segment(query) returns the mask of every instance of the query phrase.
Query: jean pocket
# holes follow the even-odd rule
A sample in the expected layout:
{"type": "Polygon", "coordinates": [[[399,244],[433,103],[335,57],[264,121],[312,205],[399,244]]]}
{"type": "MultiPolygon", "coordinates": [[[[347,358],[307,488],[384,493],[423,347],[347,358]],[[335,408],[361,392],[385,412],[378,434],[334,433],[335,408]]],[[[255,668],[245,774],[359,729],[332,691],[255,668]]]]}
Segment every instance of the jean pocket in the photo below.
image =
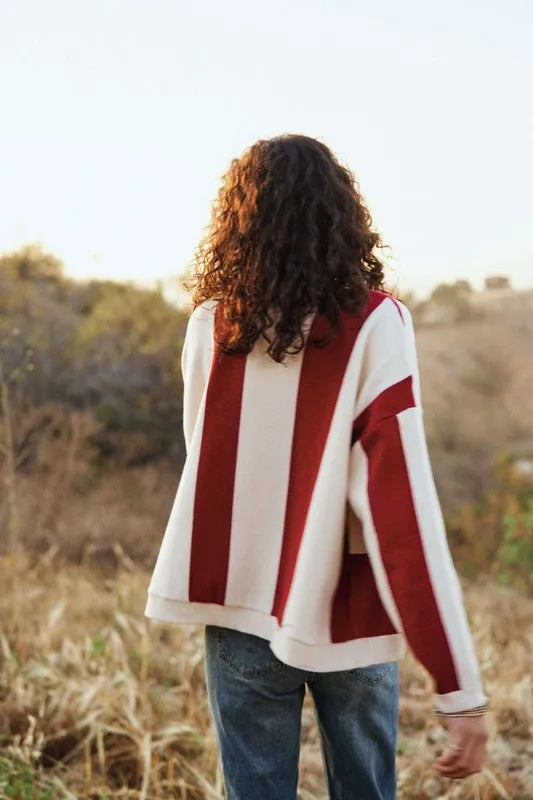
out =
{"type": "Polygon", "coordinates": [[[389,678],[397,674],[397,662],[389,662],[363,667],[355,668],[346,672],[348,676],[358,682],[371,686],[376,686],[384,682],[389,678]]]}
{"type": "Polygon", "coordinates": [[[287,669],[286,665],[277,659],[266,640],[253,635],[244,633],[231,629],[219,628],[217,634],[217,654],[220,659],[240,675],[247,679],[266,677],[272,674],[277,674],[287,669]]]}

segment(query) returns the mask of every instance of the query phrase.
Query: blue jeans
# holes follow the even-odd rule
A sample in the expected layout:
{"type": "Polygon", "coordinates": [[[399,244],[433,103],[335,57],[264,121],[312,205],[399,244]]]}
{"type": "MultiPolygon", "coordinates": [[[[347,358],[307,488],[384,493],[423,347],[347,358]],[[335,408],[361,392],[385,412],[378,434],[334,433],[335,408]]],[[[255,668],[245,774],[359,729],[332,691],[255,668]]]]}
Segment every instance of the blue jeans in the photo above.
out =
{"type": "Polygon", "coordinates": [[[341,672],[313,673],[289,667],[276,658],[265,640],[229,629],[208,626],[206,630],[206,666],[209,700],[222,762],[227,800],[296,800],[302,707],[307,684],[313,698],[317,715],[330,796],[331,800],[394,800],[396,795],[395,755],[398,724],[398,669],[396,663],[383,664],[341,672]]]}

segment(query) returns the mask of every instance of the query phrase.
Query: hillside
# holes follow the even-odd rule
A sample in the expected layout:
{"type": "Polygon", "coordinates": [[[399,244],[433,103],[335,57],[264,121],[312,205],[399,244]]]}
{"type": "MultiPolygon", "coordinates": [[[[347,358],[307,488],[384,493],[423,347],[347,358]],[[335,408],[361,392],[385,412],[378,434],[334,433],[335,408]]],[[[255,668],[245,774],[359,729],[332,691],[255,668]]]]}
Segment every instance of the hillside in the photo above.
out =
{"type": "MultiPolygon", "coordinates": [[[[167,302],[160,293],[113,282],[93,281],[82,283],[66,279],[60,261],[36,247],[31,247],[0,257],[0,363],[4,377],[0,435],[5,447],[0,458],[0,522],[4,543],[13,538],[43,552],[53,545],[77,562],[94,552],[113,561],[115,545],[140,563],[152,562],[184,458],[181,424],[180,351],[187,315],[167,302]]],[[[512,462],[528,463],[533,456],[533,418],[527,412],[533,377],[533,327],[529,310],[533,292],[513,293],[504,278],[496,278],[483,293],[474,293],[465,280],[438,287],[425,302],[405,297],[415,316],[428,439],[432,460],[453,543],[475,569],[498,564],[505,515],[519,519],[518,534],[527,536],[528,493],[516,486],[522,479],[512,474],[512,462]],[[468,557],[477,524],[487,527],[487,556],[468,557]],[[434,322],[433,307],[455,317],[454,321],[434,322]]]]}
{"type": "MultiPolygon", "coordinates": [[[[201,632],[148,626],[142,615],[149,573],[167,519],[184,456],[181,432],[182,389],[179,362],[187,316],[156,292],[111,282],[67,280],[58,259],[32,247],[0,258],[0,581],[4,598],[0,610],[0,797],[46,800],[164,800],[223,800],[213,733],[209,728],[202,668],[201,632]]],[[[398,752],[399,800],[533,800],[531,685],[527,659],[531,650],[533,575],[533,475],[521,467],[533,459],[533,421],[528,411],[533,380],[531,316],[523,297],[510,308],[503,296],[479,301],[462,283],[436,289],[436,297],[409,303],[415,317],[429,443],[455,561],[465,580],[467,604],[486,684],[493,703],[491,758],[481,778],[449,785],[436,778],[430,762],[443,743],[443,731],[430,714],[430,686],[424,672],[409,658],[401,667],[402,698],[398,752]]],[[[300,800],[323,800],[325,793],[317,731],[311,707],[306,705],[303,722],[300,800]]]]}
{"type": "Polygon", "coordinates": [[[492,314],[488,301],[484,306],[486,313],[480,318],[458,323],[448,323],[437,325],[417,324],[417,339],[428,440],[440,491],[447,506],[454,507],[460,502],[479,496],[489,486],[495,458],[504,452],[517,457],[533,458],[533,416],[530,412],[530,397],[533,384],[533,316],[525,301],[533,300],[533,292],[520,296],[520,312],[507,313],[500,307],[492,314]]]}

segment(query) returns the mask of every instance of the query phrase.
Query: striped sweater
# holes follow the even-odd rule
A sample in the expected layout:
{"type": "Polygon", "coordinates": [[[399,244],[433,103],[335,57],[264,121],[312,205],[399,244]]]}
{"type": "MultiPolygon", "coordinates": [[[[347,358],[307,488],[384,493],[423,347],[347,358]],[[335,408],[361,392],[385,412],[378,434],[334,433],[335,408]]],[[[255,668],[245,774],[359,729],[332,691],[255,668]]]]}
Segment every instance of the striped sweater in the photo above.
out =
{"type": "Polygon", "coordinates": [[[305,349],[279,365],[265,354],[265,342],[259,342],[250,354],[225,355],[214,344],[224,334],[222,309],[212,302],[196,309],[189,322],[183,351],[185,464],[149,590],[146,616],[164,622],[220,625],[266,638],[277,657],[288,665],[315,672],[343,670],[402,658],[406,642],[435,680],[437,708],[448,712],[464,710],[485,702],[457,576],[451,560],[425,442],[413,326],[407,308],[384,293],[372,292],[364,313],[343,316],[341,331],[325,348],[309,344],[325,332],[326,321],[319,315],[308,318],[305,349]]]}

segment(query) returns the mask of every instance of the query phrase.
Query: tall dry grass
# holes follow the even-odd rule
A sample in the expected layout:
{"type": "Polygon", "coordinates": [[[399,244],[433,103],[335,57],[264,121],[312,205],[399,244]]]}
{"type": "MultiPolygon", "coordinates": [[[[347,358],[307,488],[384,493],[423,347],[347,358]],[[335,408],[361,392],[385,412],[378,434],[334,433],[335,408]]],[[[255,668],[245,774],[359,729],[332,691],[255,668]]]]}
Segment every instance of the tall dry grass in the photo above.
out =
{"type": "MultiPolygon", "coordinates": [[[[17,542],[26,548],[0,558],[0,797],[20,797],[26,800],[131,798],[137,800],[206,800],[223,797],[216,750],[205,699],[201,631],[148,626],[142,615],[149,572],[177,483],[178,467],[164,461],[130,469],[123,464],[140,462],[138,457],[104,463],[91,448],[97,428],[92,415],[56,406],[43,406],[15,417],[17,542]],[[12,788],[8,765],[24,765],[36,789],[12,788]],[[37,786],[52,787],[44,795],[37,786]]],[[[452,798],[533,800],[533,701],[531,663],[533,656],[533,601],[487,582],[468,586],[466,598],[492,708],[491,760],[482,776],[462,783],[445,783],[431,770],[431,762],[446,736],[431,714],[430,683],[410,657],[402,665],[401,729],[398,750],[399,800],[452,798]]],[[[530,380],[528,349],[532,328],[509,328],[502,342],[499,329],[490,321],[477,326],[422,331],[419,340],[427,420],[437,474],[445,499],[473,501],[490,489],[494,455],[502,448],[532,440],[533,428],[523,409],[528,408],[530,380]]],[[[464,563],[477,560],[484,569],[490,551],[499,565],[502,528],[501,487],[485,504],[458,511],[454,547],[464,563]]],[[[319,800],[325,797],[319,742],[311,704],[304,709],[300,800],[319,800]]],[[[11,482],[0,462],[0,529],[11,531],[9,505],[11,482]]],[[[505,509],[511,513],[517,496],[516,486],[506,487],[505,509]]],[[[139,444],[131,434],[128,445],[139,457],[139,444]]],[[[0,440],[6,441],[4,419],[0,440]]]]}
{"type": "MultiPolygon", "coordinates": [[[[92,557],[116,566],[112,550],[118,546],[139,564],[150,565],[154,559],[179,477],[179,466],[163,459],[140,467],[127,467],[116,462],[102,463],[92,445],[92,436],[98,432],[98,426],[88,412],[73,412],[60,406],[51,404],[41,408],[18,414],[16,420],[17,469],[16,473],[18,536],[18,544],[26,550],[43,553],[54,547],[69,561],[80,562],[92,557]]],[[[0,535],[0,552],[8,548],[11,479],[2,455],[1,445],[5,438],[5,427],[0,414],[0,535]]]]}
{"type": "MultiPolygon", "coordinates": [[[[18,553],[0,559],[1,606],[0,611],[0,733],[3,756],[29,764],[35,774],[54,787],[54,797],[205,800],[223,797],[213,733],[210,729],[203,674],[201,630],[151,626],[142,618],[148,576],[126,561],[113,577],[105,577],[93,567],[60,563],[55,555],[37,559],[18,553]]],[[[443,731],[432,716],[429,679],[411,659],[402,664],[401,726],[398,752],[399,798],[508,798],[533,798],[533,693],[531,670],[533,603],[516,594],[487,584],[467,588],[466,596],[486,685],[492,700],[493,735],[490,761],[483,775],[458,784],[443,781],[431,770],[431,762],[444,741],[443,731]]],[[[311,706],[306,704],[302,742],[300,800],[317,800],[325,797],[317,733],[311,706]]]]}

